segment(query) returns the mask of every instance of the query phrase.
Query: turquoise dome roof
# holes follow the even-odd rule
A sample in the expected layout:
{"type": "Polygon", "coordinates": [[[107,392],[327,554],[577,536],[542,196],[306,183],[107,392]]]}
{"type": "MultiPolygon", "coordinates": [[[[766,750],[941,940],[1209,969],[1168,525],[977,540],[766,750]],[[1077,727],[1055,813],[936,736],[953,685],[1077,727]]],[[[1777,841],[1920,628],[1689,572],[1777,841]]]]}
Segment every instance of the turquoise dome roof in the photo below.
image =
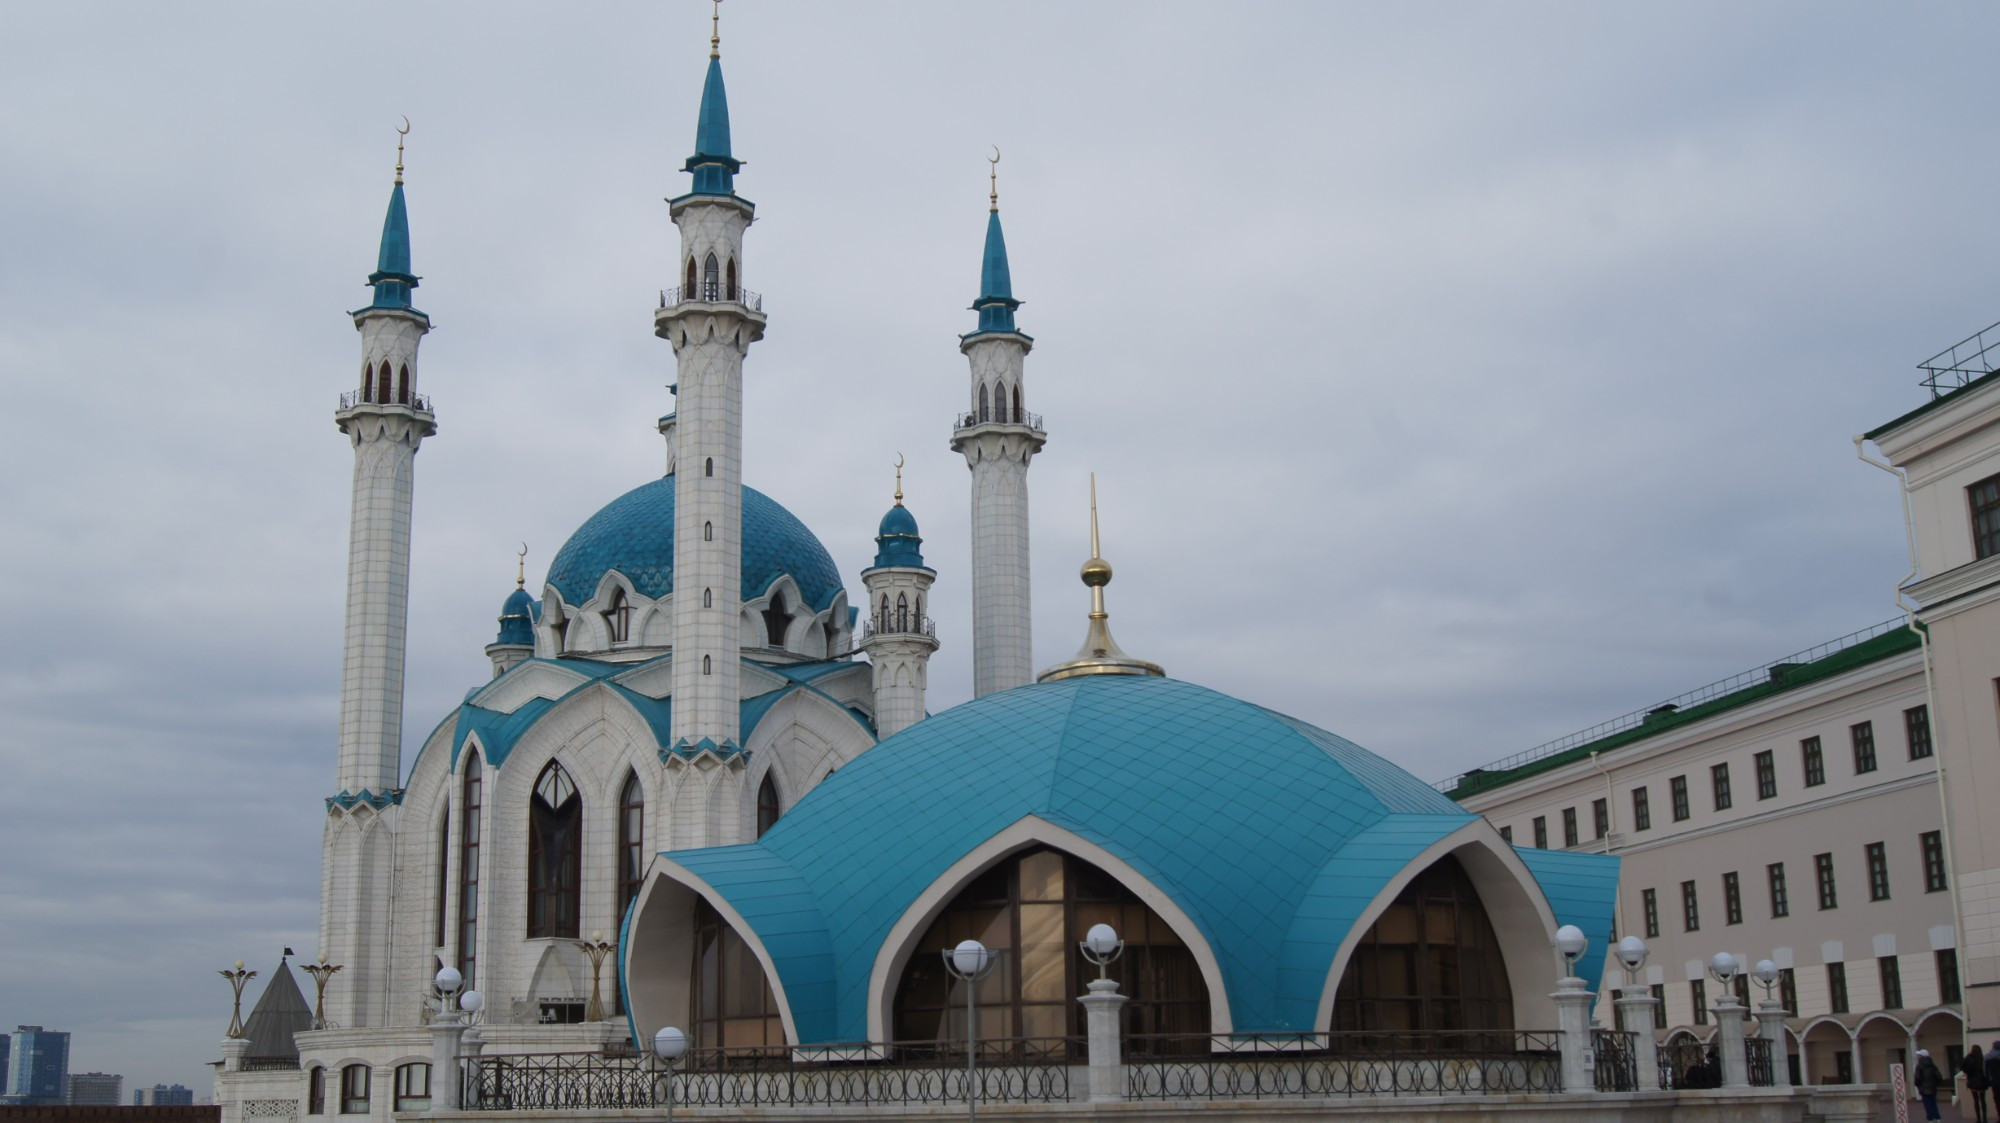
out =
{"type": "Polygon", "coordinates": [[[883,517],[878,528],[878,552],[873,563],[874,567],[905,567],[926,568],[920,550],[922,542],[914,515],[898,501],[883,517]]]}
{"type": "MultiPolygon", "coordinates": [[[[1412,775],[1335,734],[1201,686],[1150,676],[1100,675],[1052,681],[990,695],[929,718],[885,740],[827,779],[755,843],[666,854],[728,899],[772,954],[802,1042],[866,1040],[869,978],[881,944],[918,896],[960,858],[1023,817],[1035,816],[1106,849],[1165,892],[1197,926],[1217,958],[1236,1032],[1311,1030],[1333,957],[1363,908],[1410,860],[1476,818],[1412,775]]],[[[1581,866],[1544,891],[1558,917],[1593,933],[1593,957],[1610,929],[1617,861],[1589,855],[1548,855],[1581,866]]]]}
{"type": "Polygon", "coordinates": [[[534,599],[521,588],[516,588],[505,600],[499,619],[500,628],[495,644],[532,645],[534,641],[532,629],[535,606],[534,599]]]}
{"type": "MultiPolygon", "coordinates": [[[[675,476],[670,474],[634,489],[610,503],[585,522],[555,554],[547,579],[571,605],[582,604],[594,595],[604,575],[614,569],[629,579],[638,593],[652,599],[663,598],[673,590],[675,476]]],[[[742,594],[746,599],[762,596],[781,575],[791,575],[806,601],[816,612],[826,610],[843,587],[837,570],[827,549],[797,517],[763,493],[747,486],[743,487],[742,594]]]]}

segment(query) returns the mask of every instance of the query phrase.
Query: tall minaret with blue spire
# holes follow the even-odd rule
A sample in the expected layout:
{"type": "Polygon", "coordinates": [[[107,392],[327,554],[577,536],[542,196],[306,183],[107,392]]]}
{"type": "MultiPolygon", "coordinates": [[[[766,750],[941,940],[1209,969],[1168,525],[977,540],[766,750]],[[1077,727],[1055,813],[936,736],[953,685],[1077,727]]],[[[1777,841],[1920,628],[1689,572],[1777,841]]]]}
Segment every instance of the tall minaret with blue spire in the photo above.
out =
{"type": "Polygon", "coordinates": [[[1025,411],[1024,360],[1034,341],[1016,328],[1014,314],[1021,302],[1012,297],[1009,266],[997,203],[997,153],[996,148],[990,180],[990,200],[979,295],[971,307],[979,314],[975,330],[961,337],[961,351],[970,362],[970,398],[955,427],[950,448],[965,455],[972,477],[971,500],[974,696],[978,697],[1032,682],[1029,514],[1026,476],[1030,461],[1047,440],[1039,416],[1025,411]]]}
{"type": "Polygon", "coordinates": [[[351,313],[362,342],[358,385],[342,396],[334,420],[355,449],[336,795],[328,798],[324,841],[320,949],[346,969],[349,983],[328,994],[329,1017],[348,1028],[378,1023],[384,1012],[363,1007],[362,996],[385,994],[393,831],[370,829],[378,818],[391,828],[400,794],[400,762],[414,458],[422,441],[437,429],[428,400],[418,392],[418,351],[431,320],[410,301],[419,279],[412,272],[409,227],[403,185],[403,146],[399,139],[396,173],[382,232],[370,304],[351,313]]]}
{"type": "MultiPolygon", "coordinates": [[[[742,369],[748,347],[762,337],[766,321],[759,296],[744,289],[743,235],[754,218],[754,205],[735,193],[733,179],[741,164],[732,154],[729,115],[719,55],[719,22],[711,35],[711,50],[700,107],[695,150],[683,170],[693,174],[690,192],[669,200],[670,214],[679,229],[678,288],[664,293],[655,317],[656,335],[669,341],[677,358],[677,394],[674,431],[675,496],[671,748],[684,757],[706,750],[726,759],[738,751],[742,524],[742,369]]],[[[695,845],[738,841],[733,838],[699,840],[695,845]]]]}

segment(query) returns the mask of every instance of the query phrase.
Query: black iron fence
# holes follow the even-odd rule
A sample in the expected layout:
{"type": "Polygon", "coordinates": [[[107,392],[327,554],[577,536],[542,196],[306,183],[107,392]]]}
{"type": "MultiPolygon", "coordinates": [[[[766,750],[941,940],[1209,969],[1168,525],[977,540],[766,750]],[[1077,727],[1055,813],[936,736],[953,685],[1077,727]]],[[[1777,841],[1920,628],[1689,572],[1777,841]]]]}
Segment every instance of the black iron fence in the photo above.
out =
{"type": "Polygon", "coordinates": [[[1385,1095],[1489,1095],[1561,1092],[1560,1034],[1550,1031],[1381,1032],[1262,1035],[1132,1035],[1125,1040],[1130,1099],[1256,1099],[1286,1097],[1351,1097],[1385,1095]]]}
{"type": "Polygon", "coordinates": [[[1668,1089],[1716,1088],[1721,1086],[1721,1072],[1719,1055],[1714,1048],[1703,1043],[1683,1038],[1660,1044],[1658,1052],[1659,1086],[1668,1089]]]}
{"type": "Polygon", "coordinates": [[[1748,1080],[1752,1087],[1770,1087],[1774,1085],[1773,1058],[1770,1040],[1760,1037],[1752,1037],[1745,1040],[1747,1058],[1748,1080]]]}
{"type": "Polygon", "coordinates": [[[960,413],[955,416],[954,430],[963,430],[986,424],[1017,424],[1039,431],[1043,429],[1043,420],[1040,414],[1001,407],[982,411],[960,413]]]}
{"type": "Polygon", "coordinates": [[[741,304],[752,311],[762,312],[762,295],[737,286],[727,285],[720,282],[705,282],[692,286],[683,286],[662,290],[660,294],[660,309],[686,302],[714,303],[725,302],[741,304]]]}
{"type": "Polygon", "coordinates": [[[1593,1031],[1592,1044],[1594,1056],[1595,1080],[1596,1089],[1601,1092],[1616,1092],[1637,1091],[1639,1083],[1635,1057],[1634,1033],[1623,1031],[1598,1029],[1593,1031]]]}

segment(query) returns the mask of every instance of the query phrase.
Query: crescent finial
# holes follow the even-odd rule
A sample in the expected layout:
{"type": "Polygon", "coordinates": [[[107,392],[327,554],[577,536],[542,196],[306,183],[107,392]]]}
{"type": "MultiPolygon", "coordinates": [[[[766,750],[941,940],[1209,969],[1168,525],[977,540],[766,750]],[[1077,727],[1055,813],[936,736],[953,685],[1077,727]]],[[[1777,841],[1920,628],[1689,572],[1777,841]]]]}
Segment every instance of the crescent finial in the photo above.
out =
{"type": "Polygon", "coordinates": [[[997,165],[1001,157],[1000,149],[994,144],[993,149],[993,155],[990,159],[989,183],[990,187],[989,193],[990,207],[992,211],[997,212],[997,165]]]}
{"type": "Polygon", "coordinates": [[[404,139],[410,131],[410,122],[406,115],[402,115],[403,125],[397,130],[399,135],[397,159],[395,170],[395,183],[399,184],[403,183],[404,163],[404,139]]]}
{"type": "Polygon", "coordinates": [[[527,544],[523,542],[518,554],[517,569],[517,588],[525,588],[525,557],[528,551],[527,544]]]}
{"type": "Polygon", "coordinates": [[[905,462],[903,454],[899,450],[896,465],[896,479],[895,502],[897,506],[902,506],[903,494],[901,480],[902,471],[905,462]]]}

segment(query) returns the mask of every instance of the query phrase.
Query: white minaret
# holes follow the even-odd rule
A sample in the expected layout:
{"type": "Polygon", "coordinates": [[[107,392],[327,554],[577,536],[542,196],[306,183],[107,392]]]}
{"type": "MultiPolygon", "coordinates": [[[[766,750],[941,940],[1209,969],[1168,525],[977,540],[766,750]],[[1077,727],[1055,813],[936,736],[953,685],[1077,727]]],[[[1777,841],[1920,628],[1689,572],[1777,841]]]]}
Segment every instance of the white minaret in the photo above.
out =
{"type": "Polygon", "coordinates": [[[862,646],[872,664],[875,719],[878,737],[887,737],[924,719],[928,661],[939,645],[933,624],[926,614],[928,593],[936,573],[924,565],[916,520],[903,504],[899,457],[894,505],[881,521],[877,535],[878,551],[872,566],[861,573],[868,599],[862,646]]]}
{"type": "Polygon", "coordinates": [[[969,407],[956,424],[950,447],[964,454],[972,477],[971,504],[974,692],[978,697],[1032,681],[1029,515],[1026,476],[1029,462],[1047,440],[1039,416],[1024,411],[1023,366],[1034,340],[1016,329],[1008,263],[997,206],[997,149],[982,271],[981,293],[972,307],[980,313],[976,331],[961,337],[961,351],[969,358],[971,378],[969,407]]]}
{"type": "Polygon", "coordinates": [[[743,360],[750,344],[761,338],[766,323],[759,298],[741,288],[743,234],[753,220],[754,206],[733,193],[733,174],[741,164],[731,156],[728,113],[719,56],[719,37],[714,36],[699,116],[696,151],[684,168],[695,176],[691,192],[668,202],[681,235],[678,290],[664,294],[655,318],[656,334],[672,343],[678,361],[677,402],[674,418],[676,501],[673,594],[672,747],[685,753],[707,745],[725,755],[735,752],[738,735],[742,533],[741,422],[743,360]]]}
{"type": "Polygon", "coordinates": [[[371,304],[352,314],[363,343],[359,387],[342,397],[334,419],[355,449],[336,796],[328,798],[323,850],[320,951],[345,967],[344,985],[329,991],[329,1017],[348,1028],[378,1023],[383,1011],[364,1007],[362,996],[385,993],[395,801],[400,797],[400,755],[414,458],[422,441],[437,429],[428,401],[417,392],[419,343],[431,326],[428,317],[410,304],[414,289],[400,141],[396,174],[383,230],[371,304]]]}

